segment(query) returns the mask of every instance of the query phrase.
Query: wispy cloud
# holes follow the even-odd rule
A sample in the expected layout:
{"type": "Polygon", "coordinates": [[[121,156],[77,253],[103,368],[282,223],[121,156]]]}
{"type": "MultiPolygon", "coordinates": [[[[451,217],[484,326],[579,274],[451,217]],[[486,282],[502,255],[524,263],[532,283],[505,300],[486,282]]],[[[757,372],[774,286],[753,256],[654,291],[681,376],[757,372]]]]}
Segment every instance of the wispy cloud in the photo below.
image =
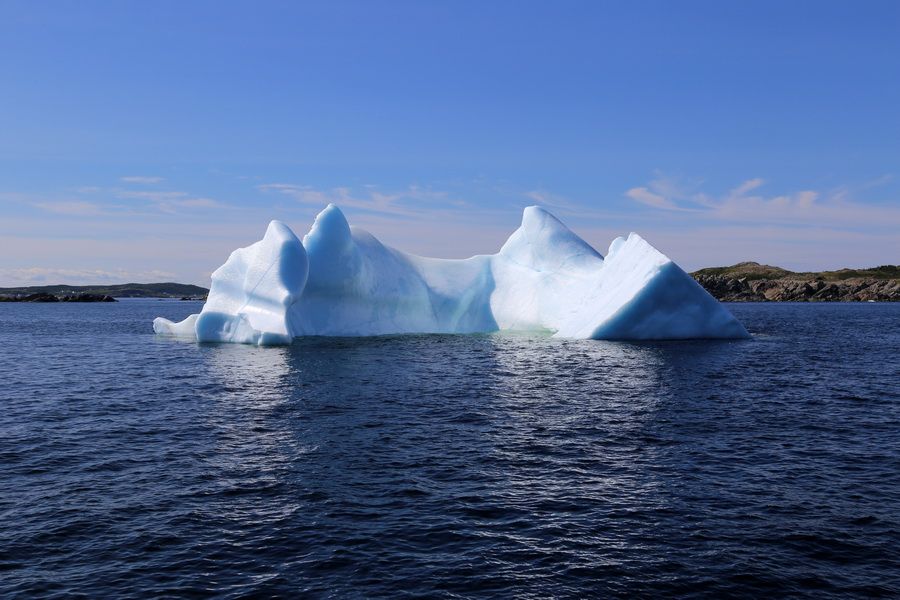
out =
{"type": "Polygon", "coordinates": [[[558,208],[566,210],[572,210],[578,208],[573,202],[564,196],[542,189],[538,189],[525,192],[525,197],[547,208],[558,208]]]}
{"type": "MultiPolygon", "coordinates": [[[[775,224],[800,226],[855,227],[866,226],[877,227],[900,226],[900,207],[861,201],[855,198],[859,190],[868,189],[871,185],[862,186],[855,190],[847,186],[831,190],[816,190],[808,189],[778,194],[766,194],[761,191],[767,182],[760,178],[752,178],[743,181],[725,193],[717,196],[704,193],[695,186],[687,188],[662,176],[658,176],[645,186],[628,189],[625,195],[635,201],[660,210],[692,212],[696,217],[734,223],[775,224]]],[[[887,183],[890,178],[880,178],[882,183],[887,183]]]]}
{"type": "Polygon", "coordinates": [[[189,198],[177,202],[178,206],[189,208],[224,208],[225,205],[215,200],[208,198],[189,198]]]}
{"type": "Polygon", "coordinates": [[[148,185],[160,183],[165,180],[161,177],[151,176],[124,176],[120,177],[120,181],[126,183],[148,185]]]}
{"type": "Polygon", "coordinates": [[[865,182],[857,187],[861,190],[875,188],[883,186],[895,180],[893,174],[885,174],[883,175],[865,182]]]}
{"type": "Polygon", "coordinates": [[[363,186],[361,190],[355,190],[349,187],[338,187],[327,189],[321,189],[310,186],[287,183],[270,183],[256,186],[259,191],[278,193],[291,198],[302,204],[323,207],[330,203],[345,208],[349,207],[372,213],[406,217],[420,216],[425,209],[433,213],[462,208],[466,203],[452,199],[448,193],[412,184],[400,190],[386,192],[373,185],[363,186]]]}
{"type": "Polygon", "coordinates": [[[283,183],[258,184],[257,189],[264,192],[276,192],[290,197],[299,202],[306,204],[315,204],[324,206],[330,203],[338,203],[357,202],[352,197],[349,188],[345,187],[333,188],[329,190],[323,190],[317,189],[311,186],[283,183]]]}
{"type": "Polygon", "coordinates": [[[31,204],[44,211],[62,215],[81,216],[97,216],[106,214],[100,205],[91,202],[81,201],[49,201],[47,202],[38,202],[31,204]]]}
{"type": "Polygon", "coordinates": [[[700,181],[687,181],[666,176],[660,172],[656,172],[655,177],[643,186],[634,187],[624,192],[627,197],[639,203],[658,209],[670,211],[689,211],[695,209],[681,204],[677,201],[692,197],[694,202],[702,203],[703,198],[694,192],[700,185],[700,181]]]}
{"type": "Polygon", "coordinates": [[[155,202],[166,202],[181,199],[189,195],[185,192],[179,191],[142,191],[120,190],[115,194],[120,198],[128,198],[145,200],[155,202]]]}
{"type": "Polygon", "coordinates": [[[44,212],[59,215],[76,216],[144,217],[156,214],[177,214],[190,211],[214,209],[228,209],[233,207],[208,197],[199,196],[183,191],[149,190],[138,190],[118,188],[76,188],[74,198],[65,196],[36,196],[31,194],[11,193],[0,193],[0,202],[9,202],[34,207],[44,212]]]}
{"type": "Polygon", "coordinates": [[[227,205],[206,197],[196,197],[186,192],[180,191],[150,191],[116,190],[116,197],[123,199],[133,199],[142,200],[152,204],[160,211],[168,213],[176,213],[180,209],[202,208],[206,209],[219,208],[227,208],[227,205]]]}
{"type": "Polygon", "coordinates": [[[656,208],[666,210],[686,210],[677,205],[673,200],[657,193],[655,193],[646,187],[635,187],[626,191],[626,196],[640,203],[656,208]]]}
{"type": "Polygon", "coordinates": [[[755,178],[743,182],[735,188],[729,193],[729,197],[740,197],[753,190],[758,188],[764,184],[764,180],[760,178],[755,178]]]}

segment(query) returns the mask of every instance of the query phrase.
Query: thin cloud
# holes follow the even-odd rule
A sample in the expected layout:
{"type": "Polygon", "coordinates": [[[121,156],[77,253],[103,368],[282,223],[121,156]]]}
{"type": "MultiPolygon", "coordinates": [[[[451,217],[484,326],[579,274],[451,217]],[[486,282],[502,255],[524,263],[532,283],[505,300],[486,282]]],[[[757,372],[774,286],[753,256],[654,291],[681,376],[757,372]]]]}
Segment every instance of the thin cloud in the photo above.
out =
{"type": "Polygon", "coordinates": [[[264,192],[276,192],[288,196],[301,203],[325,206],[330,203],[350,205],[359,203],[350,194],[349,188],[343,187],[334,188],[326,191],[317,189],[310,186],[282,183],[272,183],[268,184],[257,185],[257,189],[264,192]]]}
{"type": "Polygon", "coordinates": [[[885,174],[881,176],[866,182],[859,186],[859,189],[870,189],[880,187],[886,185],[894,180],[893,174],[885,174]]]}
{"type": "Polygon", "coordinates": [[[146,185],[150,185],[160,183],[165,180],[161,177],[151,176],[124,176],[120,177],[120,181],[127,183],[146,185]]]}
{"type": "Polygon", "coordinates": [[[748,192],[758,188],[764,184],[764,180],[760,178],[753,178],[742,183],[731,191],[729,195],[731,197],[739,197],[744,195],[748,192]]]}
{"type": "Polygon", "coordinates": [[[107,214],[98,204],[84,201],[56,201],[54,202],[41,202],[33,203],[32,205],[47,212],[58,214],[76,216],[97,216],[107,214]]]}
{"type": "Polygon", "coordinates": [[[524,196],[546,207],[557,208],[563,209],[569,211],[577,209],[577,206],[567,198],[561,195],[542,189],[538,189],[525,192],[524,196]]]}
{"type": "Polygon", "coordinates": [[[120,198],[129,198],[146,200],[154,202],[164,202],[177,200],[188,196],[187,192],[175,191],[119,191],[116,195],[120,198]]]}
{"type": "Polygon", "coordinates": [[[22,194],[0,193],[0,200],[21,203],[38,209],[44,212],[58,215],[73,216],[145,217],[157,213],[174,214],[189,210],[227,209],[232,207],[211,198],[194,196],[184,191],[161,191],[112,189],[102,191],[107,200],[86,200],[62,198],[41,198],[22,194]],[[121,202],[124,200],[141,200],[140,204],[121,202]],[[109,194],[115,199],[108,199],[109,194]]]}
{"type": "Polygon", "coordinates": [[[388,192],[378,190],[375,186],[367,185],[361,190],[354,190],[348,187],[337,187],[329,189],[319,189],[311,186],[286,183],[269,183],[256,186],[262,192],[278,193],[291,198],[302,204],[323,207],[331,203],[343,208],[355,208],[366,212],[411,218],[423,215],[423,208],[431,214],[459,210],[468,205],[464,202],[452,200],[447,192],[438,191],[412,184],[401,190],[388,192]]]}
{"type": "Polygon", "coordinates": [[[225,205],[213,199],[207,198],[192,198],[184,200],[175,203],[179,206],[189,208],[223,208],[225,205]]]}
{"type": "Polygon", "coordinates": [[[653,192],[647,187],[635,187],[626,191],[625,195],[635,201],[656,208],[666,210],[684,210],[676,204],[672,200],[661,195],[653,192]]]}
{"type": "Polygon", "coordinates": [[[229,207],[213,199],[204,197],[194,197],[187,192],[179,191],[148,191],[118,190],[115,195],[121,199],[134,199],[146,201],[153,204],[158,210],[168,213],[175,213],[180,209],[202,208],[207,209],[221,209],[229,207]]]}

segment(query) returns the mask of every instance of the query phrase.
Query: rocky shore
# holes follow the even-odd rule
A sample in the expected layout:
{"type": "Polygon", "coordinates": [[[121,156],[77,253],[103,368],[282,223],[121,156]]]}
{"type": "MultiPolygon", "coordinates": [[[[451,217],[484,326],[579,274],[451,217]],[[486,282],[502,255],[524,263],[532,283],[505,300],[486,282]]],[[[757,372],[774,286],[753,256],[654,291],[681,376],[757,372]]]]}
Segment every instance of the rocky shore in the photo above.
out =
{"type": "Polygon", "coordinates": [[[36,302],[40,303],[57,302],[74,302],[78,303],[95,302],[115,302],[118,300],[108,295],[82,294],[57,295],[46,293],[35,293],[33,294],[0,296],[0,302],[36,302]]]}
{"type": "Polygon", "coordinates": [[[692,274],[695,280],[717,299],[730,302],[864,302],[868,301],[883,302],[900,301],[900,277],[892,277],[899,268],[891,266],[862,270],[848,270],[814,273],[797,273],[756,263],[741,263],[730,267],[703,269],[692,274]]]}

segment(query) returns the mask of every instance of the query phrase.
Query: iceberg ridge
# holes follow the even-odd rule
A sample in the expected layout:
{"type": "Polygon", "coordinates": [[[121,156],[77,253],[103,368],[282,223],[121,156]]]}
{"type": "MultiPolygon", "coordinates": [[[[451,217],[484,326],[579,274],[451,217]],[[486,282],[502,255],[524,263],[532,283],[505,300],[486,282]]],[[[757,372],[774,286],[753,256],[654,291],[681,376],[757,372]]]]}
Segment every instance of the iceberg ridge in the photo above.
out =
{"type": "Polygon", "coordinates": [[[224,265],[213,273],[209,296],[201,312],[177,323],[159,317],[152,323],[156,334],[189,337],[201,342],[231,342],[264,345],[286,344],[303,335],[360,336],[408,333],[470,333],[502,330],[549,331],[559,337],[632,340],[750,337],[742,325],[683,270],[635,233],[613,241],[605,258],[543,208],[526,207],[521,225],[496,254],[454,260],[419,257],[387,247],[366,231],[350,227],[340,209],[331,204],[320,213],[302,243],[285,224],[272,220],[262,241],[234,251],[224,265]]]}

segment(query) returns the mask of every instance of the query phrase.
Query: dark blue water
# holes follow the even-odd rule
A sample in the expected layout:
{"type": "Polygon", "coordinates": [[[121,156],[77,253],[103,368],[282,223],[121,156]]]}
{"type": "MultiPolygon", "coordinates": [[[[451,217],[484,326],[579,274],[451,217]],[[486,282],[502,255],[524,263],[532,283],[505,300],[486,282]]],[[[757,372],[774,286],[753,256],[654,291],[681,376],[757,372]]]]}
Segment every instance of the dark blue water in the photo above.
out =
{"type": "Polygon", "coordinates": [[[699,596],[895,596],[900,594],[900,305],[731,305],[755,339],[741,342],[615,343],[514,335],[438,336],[298,340],[292,347],[263,349],[232,345],[199,345],[152,336],[150,322],[158,314],[177,320],[200,308],[195,302],[125,301],[115,304],[0,304],[0,595],[114,597],[172,596],[447,597],[545,598],[699,596]]]}

